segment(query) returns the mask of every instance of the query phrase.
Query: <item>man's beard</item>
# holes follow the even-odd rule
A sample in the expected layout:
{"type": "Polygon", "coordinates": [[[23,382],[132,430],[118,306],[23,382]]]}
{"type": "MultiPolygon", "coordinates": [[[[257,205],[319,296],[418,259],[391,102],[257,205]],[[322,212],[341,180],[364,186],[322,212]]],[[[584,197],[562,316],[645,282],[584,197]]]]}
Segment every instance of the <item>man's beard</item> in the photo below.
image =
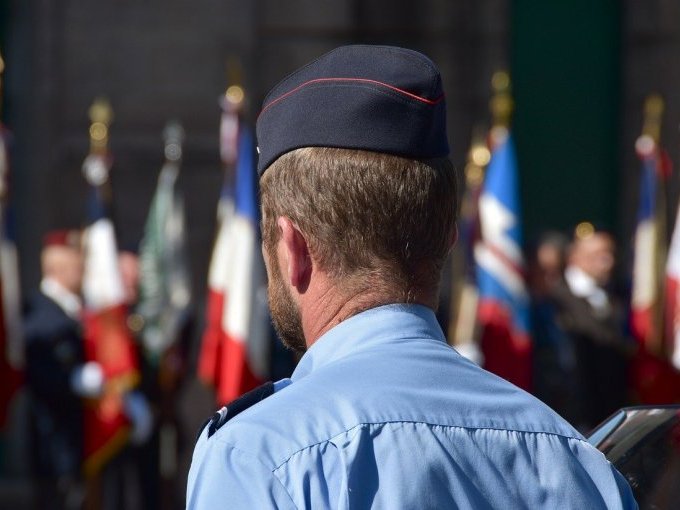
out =
{"type": "Polygon", "coordinates": [[[288,348],[299,353],[304,353],[307,349],[306,343],[302,326],[300,313],[289,292],[285,286],[276,258],[268,254],[269,263],[268,301],[271,314],[272,322],[277,333],[283,344],[288,348]]]}

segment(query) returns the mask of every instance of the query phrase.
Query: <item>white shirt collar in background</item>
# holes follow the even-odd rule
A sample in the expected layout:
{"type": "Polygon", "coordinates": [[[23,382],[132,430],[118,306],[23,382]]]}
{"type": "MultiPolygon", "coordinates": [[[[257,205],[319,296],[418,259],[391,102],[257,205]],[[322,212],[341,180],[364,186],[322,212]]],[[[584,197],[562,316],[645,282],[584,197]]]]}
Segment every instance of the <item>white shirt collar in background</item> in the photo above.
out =
{"type": "Polygon", "coordinates": [[[570,290],[576,296],[586,299],[592,307],[599,311],[603,311],[609,308],[609,299],[605,291],[597,283],[593,278],[580,268],[575,266],[568,266],[565,271],[565,279],[570,290]]]}
{"type": "Polygon", "coordinates": [[[55,279],[48,277],[44,277],[41,282],[40,287],[41,292],[49,298],[56,302],[63,311],[70,317],[77,320],[80,319],[80,315],[82,308],[82,302],[79,296],[71,292],[55,279]]]}

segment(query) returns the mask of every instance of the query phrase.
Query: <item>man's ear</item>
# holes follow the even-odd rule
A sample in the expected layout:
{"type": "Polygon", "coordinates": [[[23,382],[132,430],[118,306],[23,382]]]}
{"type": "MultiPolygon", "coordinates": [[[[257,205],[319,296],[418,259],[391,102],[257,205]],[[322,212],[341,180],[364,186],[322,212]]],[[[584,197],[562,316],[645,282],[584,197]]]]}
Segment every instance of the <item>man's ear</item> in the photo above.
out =
{"type": "Polygon", "coordinates": [[[306,291],[309,281],[311,275],[312,263],[308,245],[304,236],[296,225],[289,218],[282,216],[277,219],[277,225],[281,232],[280,243],[280,248],[283,252],[282,262],[286,267],[286,275],[289,284],[297,289],[301,293],[306,291]]]}

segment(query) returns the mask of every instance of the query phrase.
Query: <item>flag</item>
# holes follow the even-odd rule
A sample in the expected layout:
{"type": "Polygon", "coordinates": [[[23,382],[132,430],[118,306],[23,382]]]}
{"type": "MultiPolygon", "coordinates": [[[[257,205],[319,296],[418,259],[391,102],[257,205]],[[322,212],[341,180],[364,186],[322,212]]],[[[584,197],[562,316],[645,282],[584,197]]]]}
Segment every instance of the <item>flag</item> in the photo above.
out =
{"type": "Polygon", "coordinates": [[[672,363],[675,369],[680,370],[680,257],[680,205],[679,203],[667,261],[666,272],[666,331],[672,363]]]}
{"type": "Polygon", "coordinates": [[[630,321],[631,332],[638,342],[639,348],[631,367],[632,380],[638,400],[644,404],[663,404],[680,401],[680,374],[668,360],[669,343],[673,342],[677,332],[677,295],[680,260],[680,242],[677,221],[669,253],[666,258],[666,238],[664,181],[670,172],[670,160],[651,137],[642,135],[635,146],[641,160],[640,191],[634,242],[633,273],[630,321]]]}
{"type": "Polygon", "coordinates": [[[639,343],[653,352],[659,353],[663,336],[663,267],[665,256],[665,209],[662,197],[663,192],[661,167],[657,149],[653,143],[639,152],[642,163],[641,167],[637,221],[634,238],[634,250],[630,324],[632,333],[639,343]]]}
{"type": "Polygon", "coordinates": [[[9,156],[7,148],[8,131],[0,123],[0,431],[4,428],[7,419],[12,398],[20,386],[22,378],[21,370],[23,366],[23,348],[21,322],[19,275],[17,250],[12,235],[10,209],[7,202],[9,187],[9,156]]]}
{"type": "Polygon", "coordinates": [[[662,306],[657,306],[658,312],[654,314],[658,319],[657,324],[649,332],[649,337],[637,337],[641,341],[652,338],[655,331],[659,331],[658,344],[650,343],[643,343],[634,361],[633,368],[635,387],[639,401],[644,404],[667,404],[680,402],[680,300],[678,294],[680,290],[680,204],[679,204],[665,268],[662,306]]]}
{"type": "Polygon", "coordinates": [[[224,308],[224,287],[227,276],[227,256],[229,248],[228,231],[224,224],[229,222],[234,212],[233,173],[237,158],[239,117],[236,105],[228,101],[226,97],[221,100],[222,112],[220,126],[220,155],[225,171],[217,209],[217,232],[208,272],[208,292],[206,310],[206,323],[202,339],[197,371],[199,379],[208,385],[217,387],[222,335],[222,312],[224,308]]]}
{"type": "Polygon", "coordinates": [[[87,361],[96,361],[102,366],[105,382],[102,398],[86,401],[84,415],[85,423],[84,450],[86,475],[94,475],[125,444],[129,431],[129,423],[123,409],[123,395],[138,383],[139,377],[136,350],[126,322],[127,316],[123,284],[118,263],[118,256],[113,223],[107,216],[102,191],[108,177],[109,165],[105,155],[91,154],[84,162],[83,170],[90,185],[90,192],[88,208],[88,225],[84,233],[84,251],[85,255],[83,283],[84,313],[84,353],[87,361]]]}
{"type": "Polygon", "coordinates": [[[266,291],[264,265],[260,251],[259,214],[257,195],[257,176],[252,132],[239,124],[238,135],[237,157],[233,187],[228,184],[224,186],[219,208],[221,217],[208,275],[209,293],[207,307],[207,317],[197,375],[205,382],[215,387],[218,404],[224,404],[262,383],[266,378],[269,366],[269,354],[268,321],[266,313],[266,291]]]}
{"type": "Polygon", "coordinates": [[[185,220],[183,199],[177,187],[180,166],[178,157],[166,161],[160,173],[157,186],[145,225],[144,234],[140,247],[140,297],[137,311],[143,319],[141,338],[146,354],[153,362],[158,363],[164,352],[176,341],[188,317],[191,295],[185,243],[185,220]]]}
{"type": "Polygon", "coordinates": [[[531,378],[531,347],[529,331],[529,299],[524,280],[524,264],[521,248],[522,240],[518,172],[517,162],[511,136],[504,128],[493,128],[492,133],[492,153],[479,201],[479,216],[481,236],[474,249],[477,281],[479,292],[478,319],[482,330],[481,339],[484,367],[522,388],[529,389],[531,378]]]}

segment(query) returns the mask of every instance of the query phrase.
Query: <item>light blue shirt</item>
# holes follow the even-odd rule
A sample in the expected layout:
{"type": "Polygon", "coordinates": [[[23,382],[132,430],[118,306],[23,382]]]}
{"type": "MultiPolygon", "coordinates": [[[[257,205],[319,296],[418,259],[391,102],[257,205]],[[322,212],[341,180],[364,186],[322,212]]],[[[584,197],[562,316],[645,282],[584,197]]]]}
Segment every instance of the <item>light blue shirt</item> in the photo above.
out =
{"type": "Polygon", "coordinates": [[[637,509],[628,484],[599,451],[586,442],[580,434],[537,399],[466,360],[447,345],[432,310],[418,305],[389,305],[363,312],[339,324],[320,338],[304,355],[290,381],[279,382],[276,393],[230,420],[209,439],[204,429],[197,443],[188,480],[187,509],[359,509],[370,508],[393,509],[502,509],[637,509]]]}

